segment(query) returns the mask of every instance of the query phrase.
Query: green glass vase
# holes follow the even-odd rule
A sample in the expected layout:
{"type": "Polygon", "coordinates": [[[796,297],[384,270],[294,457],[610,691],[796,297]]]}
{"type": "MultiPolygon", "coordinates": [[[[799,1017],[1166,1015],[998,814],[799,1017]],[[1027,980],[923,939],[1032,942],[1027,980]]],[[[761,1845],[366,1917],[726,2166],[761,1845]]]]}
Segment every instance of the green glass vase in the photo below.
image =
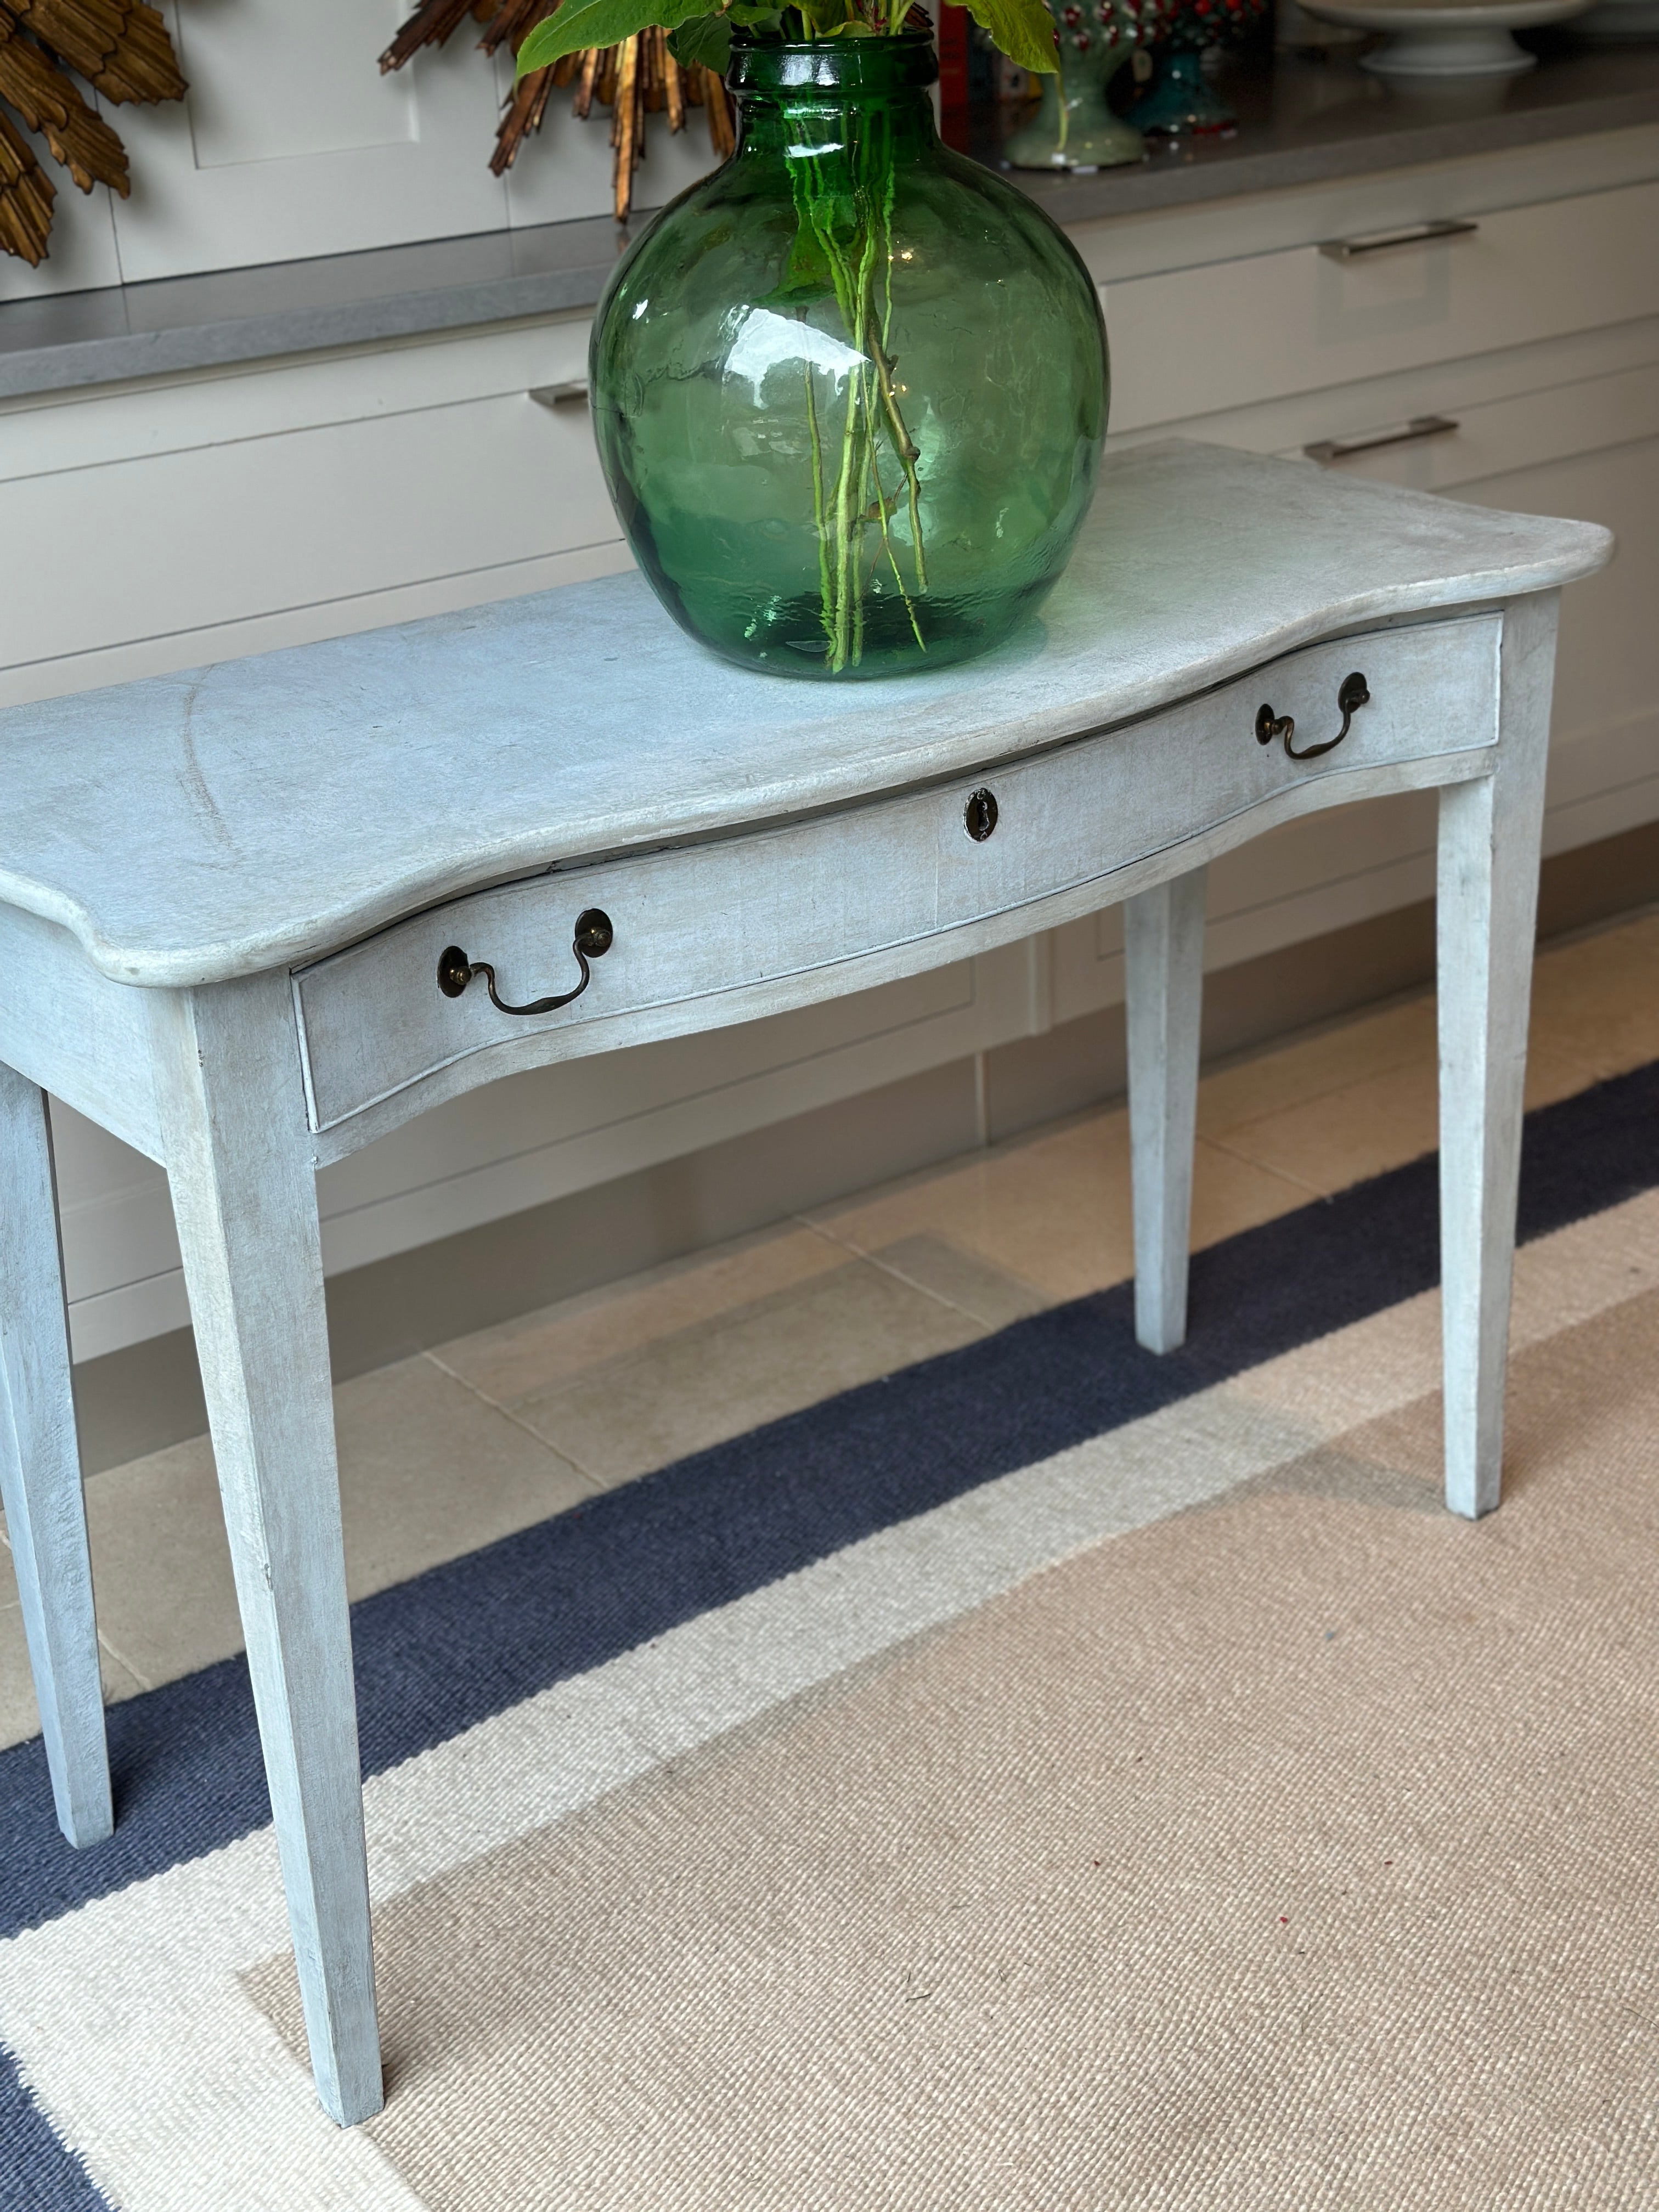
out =
{"type": "Polygon", "coordinates": [[[939,143],[927,88],[938,73],[931,39],[904,34],[738,48],[729,77],[741,119],[734,156],[664,210],[618,264],[599,308],[592,339],[590,391],[599,447],[612,499],[635,556],[666,608],[686,629],[724,656],[782,675],[852,679],[943,666],[997,644],[1039,605],[1063,570],[1092,495],[1108,410],[1108,357],[1097,294],[1073,246],[1033,202],[939,143]]]}

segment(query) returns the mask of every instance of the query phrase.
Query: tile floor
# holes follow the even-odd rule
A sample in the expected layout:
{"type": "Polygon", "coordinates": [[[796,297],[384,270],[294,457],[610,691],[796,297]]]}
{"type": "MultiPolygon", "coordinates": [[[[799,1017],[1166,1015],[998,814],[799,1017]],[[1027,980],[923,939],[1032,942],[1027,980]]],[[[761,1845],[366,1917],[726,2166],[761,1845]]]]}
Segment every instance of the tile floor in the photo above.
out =
{"type": "MultiPolygon", "coordinates": [[[[386,1586],[692,1450],[934,1352],[966,1343],[1030,1311],[1124,1279],[1132,1270],[1127,1115],[1121,1108],[1091,1113],[714,1250],[466,1338],[343,1384],[336,1393],[349,1583],[355,1596],[386,1586]]],[[[1194,1242],[1211,1243],[1431,1150],[1435,1143],[1434,1007],[1426,994],[1218,1068],[1202,1085],[1195,1187],[1194,1242]]],[[[108,1697],[119,1698],[234,1652],[241,1644],[205,1438],[99,1474],[87,1490],[108,1697]]],[[[1659,1055],[1659,912],[1550,948],[1537,963],[1528,1100],[1538,1106],[1659,1055]]],[[[0,1565],[0,1744],[38,1729],[9,1562],[0,1565]]]]}

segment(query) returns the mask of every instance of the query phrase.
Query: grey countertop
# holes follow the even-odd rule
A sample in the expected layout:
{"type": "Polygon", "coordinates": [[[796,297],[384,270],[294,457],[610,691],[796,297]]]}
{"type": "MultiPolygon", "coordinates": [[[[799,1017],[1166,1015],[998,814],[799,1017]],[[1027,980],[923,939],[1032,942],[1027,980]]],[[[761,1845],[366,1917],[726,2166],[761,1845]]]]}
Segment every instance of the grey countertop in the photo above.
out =
{"type": "MultiPolygon", "coordinates": [[[[0,398],[206,368],[591,307],[628,236],[606,217],[0,303],[0,398]]],[[[1553,52],[1536,70],[1503,87],[1498,105],[1474,112],[1441,96],[1401,94],[1346,64],[1279,58],[1275,66],[1236,69],[1225,87],[1242,118],[1234,137],[1158,154],[1137,167],[1070,178],[1015,177],[1059,222],[1070,224],[1235,195],[1299,185],[1659,121],[1659,49],[1553,52]]]]}

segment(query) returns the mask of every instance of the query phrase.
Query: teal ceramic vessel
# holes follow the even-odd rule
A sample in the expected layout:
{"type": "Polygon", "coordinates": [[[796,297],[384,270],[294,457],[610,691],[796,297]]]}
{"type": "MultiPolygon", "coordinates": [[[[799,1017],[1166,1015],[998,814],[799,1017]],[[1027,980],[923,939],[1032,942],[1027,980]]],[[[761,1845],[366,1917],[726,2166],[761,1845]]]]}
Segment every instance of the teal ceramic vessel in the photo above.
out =
{"type": "Polygon", "coordinates": [[[1062,572],[1093,492],[1108,408],[1108,354],[1097,293],[1069,240],[1028,198],[939,141],[928,89],[938,70],[930,38],[904,35],[738,48],[729,76],[740,118],[735,155],[665,209],[620,262],[596,315],[589,385],[599,447],[613,502],[640,566],[675,619],[726,658],[796,678],[855,678],[942,666],[996,645],[1038,605],[1062,572]]]}
{"type": "Polygon", "coordinates": [[[1230,133],[1237,128],[1237,114],[1212,87],[1202,66],[1205,51],[1235,46],[1265,14],[1268,0],[1175,0],[1160,32],[1160,60],[1155,80],[1133,109],[1133,120],[1145,135],[1180,139],[1230,133]]]}

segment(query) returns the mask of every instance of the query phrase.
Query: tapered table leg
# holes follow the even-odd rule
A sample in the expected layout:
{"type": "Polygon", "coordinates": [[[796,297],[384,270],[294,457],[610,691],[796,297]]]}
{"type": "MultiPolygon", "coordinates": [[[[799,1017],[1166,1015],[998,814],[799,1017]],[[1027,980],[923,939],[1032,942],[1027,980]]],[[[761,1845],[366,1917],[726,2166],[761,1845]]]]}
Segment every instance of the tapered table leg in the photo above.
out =
{"type": "Polygon", "coordinates": [[[1441,795],[1438,873],[1438,997],[1441,1143],[1440,1161],[1446,1500],[1452,1511],[1474,1518],[1496,1507],[1500,1493],[1504,1405],[1529,1002],[1559,595],[1553,592],[1513,603],[1505,612],[1502,640],[1499,749],[1492,776],[1446,788],[1441,795]]]}
{"type": "Polygon", "coordinates": [[[74,1409],[48,1107],[43,1092],[9,1067],[0,1066],[0,1482],[58,1823],[71,1844],[87,1845],[111,1834],[112,1816],[89,1555],[74,1409]]]}
{"type": "Polygon", "coordinates": [[[1200,867],[1125,902],[1124,910],[1128,1079],[1133,1176],[1136,1334],[1140,1344],[1158,1353],[1173,1350],[1184,1341],[1187,1322],[1188,1255],[1200,1039],[1206,869],[1200,867]]]}
{"type": "Polygon", "coordinates": [[[157,997],[155,1030],[157,1088],[174,1204],[261,1735],[315,2079],[323,2106],[343,2125],[367,2118],[383,2103],[373,1972],[356,1723],[314,1176],[308,1146],[289,985],[283,974],[157,997]]]}

